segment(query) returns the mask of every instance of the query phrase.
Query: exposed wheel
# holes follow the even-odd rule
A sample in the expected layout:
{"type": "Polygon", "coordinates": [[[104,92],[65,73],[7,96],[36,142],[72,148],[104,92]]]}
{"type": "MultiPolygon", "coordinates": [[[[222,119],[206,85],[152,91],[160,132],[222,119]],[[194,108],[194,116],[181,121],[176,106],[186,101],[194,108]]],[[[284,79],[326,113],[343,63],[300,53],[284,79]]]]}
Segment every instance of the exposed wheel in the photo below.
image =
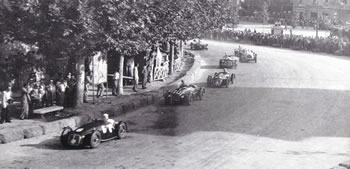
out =
{"type": "Polygon", "coordinates": [[[164,101],[165,105],[170,105],[170,101],[172,99],[167,96],[164,96],[164,101]]]}
{"type": "Polygon", "coordinates": [[[225,87],[228,88],[229,82],[229,78],[227,78],[225,83],[225,87]]]}
{"type": "Polygon", "coordinates": [[[257,63],[257,57],[254,58],[255,63],[257,63]]]}
{"type": "Polygon", "coordinates": [[[91,148],[95,148],[99,146],[101,142],[101,133],[98,131],[94,131],[94,132],[86,137],[87,140],[89,145],[91,148]]]}
{"type": "Polygon", "coordinates": [[[202,100],[202,98],[205,92],[205,89],[203,88],[201,88],[199,92],[199,100],[202,100]]]}
{"type": "Polygon", "coordinates": [[[67,146],[68,146],[68,137],[70,133],[71,131],[72,133],[72,129],[69,127],[65,127],[61,133],[60,140],[62,145],[67,146]]]}
{"type": "Polygon", "coordinates": [[[210,87],[211,86],[212,76],[209,75],[207,79],[207,86],[210,87]]]}
{"type": "Polygon", "coordinates": [[[191,105],[192,101],[192,94],[188,94],[190,95],[186,95],[185,100],[185,104],[187,105],[191,105]]]}
{"type": "Polygon", "coordinates": [[[235,76],[236,75],[232,73],[231,76],[231,84],[235,83],[234,82],[235,76]]]}
{"type": "Polygon", "coordinates": [[[118,122],[117,128],[116,130],[118,139],[120,139],[125,138],[127,131],[127,124],[124,122],[120,122],[119,124],[118,122]]]}

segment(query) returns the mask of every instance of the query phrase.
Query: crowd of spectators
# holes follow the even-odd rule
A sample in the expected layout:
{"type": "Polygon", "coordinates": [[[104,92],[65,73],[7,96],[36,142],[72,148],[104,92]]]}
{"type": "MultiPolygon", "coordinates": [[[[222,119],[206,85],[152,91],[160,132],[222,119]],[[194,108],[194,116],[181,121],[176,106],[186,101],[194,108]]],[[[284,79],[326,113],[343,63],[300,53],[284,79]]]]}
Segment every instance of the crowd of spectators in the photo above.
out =
{"type": "Polygon", "coordinates": [[[21,102],[22,107],[21,112],[20,119],[26,119],[33,110],[39,108],[47,107],[55,105],[59,106],[68,107],[73,107],[73,103],[75,95],[75,89],[76,81],[75,77],[68,73],[65,77],[61,77],[57,81],[51,80],[39,79],[35,73],[33,73],[28,80],[22,87],[22,98],[21,102]]]}
{"type": "Polygon", "coordinates": [[[339,55],[346,55],[350,56],[350,52],[346,49],[350,49],[350,44],[339,38],[335,36],[323,37],[308,37],[299,35],[287,34],[278,34],[264,33],[253,31],[248,30],[240,31],[227,30],[225,31],[216,31],[211,33],[207,38],[219,40],[233,41],[237,42],[250,43],[258,45],[271,46],[285,48],[289,48],[299,50],[303,50],[317,52],[321,52],[339,55]]]}

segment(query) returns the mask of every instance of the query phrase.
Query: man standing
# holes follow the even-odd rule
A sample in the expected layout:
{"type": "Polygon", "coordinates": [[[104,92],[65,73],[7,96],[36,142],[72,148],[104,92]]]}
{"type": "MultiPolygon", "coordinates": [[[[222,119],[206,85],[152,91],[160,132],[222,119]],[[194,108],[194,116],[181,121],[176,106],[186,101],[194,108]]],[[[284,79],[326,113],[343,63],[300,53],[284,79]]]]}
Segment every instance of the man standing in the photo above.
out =
{"type": "Polygon", "coordinates": [[[53,104],[54,99],[55,101],[56,95],[56,86],[54,84],[53,80],[50,80],[50,82],[46,87],[46,98],[47,102],[46,106],[52,106],[53,104]]]}
{"type": "Polygon", "coordinates": [[[142,89],[147,89],[146,85],[147,85],[148,72],[147,65],[145,65],[143,66],[142,75],[142,89]]]}
{"type": "Polygon", "coordinates": [[[31,98],[29,94],[29,86],[26,82],[26,85],[25,83],[22,89],[22,99],[21,106],[22,106],[20,118],[21,120],[26,119],[29,117],[29,104],[31,100],[31,98]]]}
{"type": "Polygon", "coordinates": [[[133,91],[137,92],[138,84],[139,80],[138,69],[138,65],[137,63],[133,70],[133,80],[134,86],[133,87],[133,91]]]}
{"type": "Polygon", "coordinates": [[[88,91],[89,87],[92,83],[91,76],[91,72],[87,72],[85,79],[84,92],[83,101],[84,103],[88,103],[87,99],[88,97],[88,91]]]}
{"type": "Polygon", "coordinates": [[[113,82],[114,80],[112,94],[116,96],[118,96],[119,90],[119,85],[120,75],[118,71],[116,71],[113,76],[113,82]]]}
{"type": "Polygon", "coordinates": [[[8,84],[7,89],[3,91],[2,102],[2,104],[1,119],[0,124],[1,124],[6,121],[7,122],[11,123],[11,121],[9,115],[9,111],[8,107],[12,102],[13,99],[11,97],[12,93],[11,90],[11,86],[12,85],[8,84]]]}

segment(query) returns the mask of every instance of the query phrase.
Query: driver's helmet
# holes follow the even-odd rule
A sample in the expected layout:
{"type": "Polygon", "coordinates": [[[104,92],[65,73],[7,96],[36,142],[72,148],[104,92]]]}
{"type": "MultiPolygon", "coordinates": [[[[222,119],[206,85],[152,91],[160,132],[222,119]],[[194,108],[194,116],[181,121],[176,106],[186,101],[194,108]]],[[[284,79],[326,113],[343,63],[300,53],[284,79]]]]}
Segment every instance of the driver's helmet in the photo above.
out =
{"type": "Polygon", "coordinates": [[[227,73],[227,69],[225,67],[223,70],[224,73],[227,73]]]}

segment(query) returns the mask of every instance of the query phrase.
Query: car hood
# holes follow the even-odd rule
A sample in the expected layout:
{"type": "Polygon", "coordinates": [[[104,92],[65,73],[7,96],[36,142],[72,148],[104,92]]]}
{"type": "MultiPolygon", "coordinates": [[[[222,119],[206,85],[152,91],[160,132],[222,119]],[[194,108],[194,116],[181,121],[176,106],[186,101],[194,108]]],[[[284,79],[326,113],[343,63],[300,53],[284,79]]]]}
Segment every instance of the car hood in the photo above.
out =
{"type": "Polygon", "coordinates": [[[83,133],[87,131],[91,130],[95,128],[99,128],[101,126],[105,124],[103,120],[92,120],[94,121],[85,124],[81,126],[74,131],[77,133],[83,133]]]}

